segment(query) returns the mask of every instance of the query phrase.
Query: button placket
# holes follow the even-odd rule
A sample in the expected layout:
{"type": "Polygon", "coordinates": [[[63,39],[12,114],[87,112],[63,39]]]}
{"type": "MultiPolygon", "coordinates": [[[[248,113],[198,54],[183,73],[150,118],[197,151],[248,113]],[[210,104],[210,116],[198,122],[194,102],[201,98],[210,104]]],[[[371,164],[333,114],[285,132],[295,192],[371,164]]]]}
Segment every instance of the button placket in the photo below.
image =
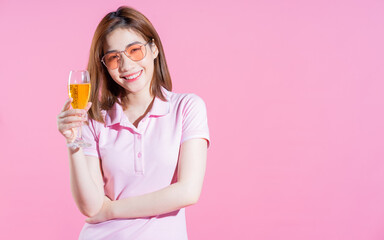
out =
{"type": "Polygon", "coordinates": [[[144,172],[143,162],[142,149],[142,137],[140,133],[136,133],[134,139],[134,149],[135,153],[134,156],[135,162],[134,160],[135,168],[135,173],[138,174],[143,174],[144,172]]]}
{"type": "Polygon", "coordinates": [[[142,150],[143,144],[143,135],[145,132],[150,122],[150,120],[147,116],[143,118],[138,126],[137,131],[134,138],[135,146],[134,159],[135,157],[135,173],[138,174],[144,174],[144,161],[143,148],[142,150]]]}

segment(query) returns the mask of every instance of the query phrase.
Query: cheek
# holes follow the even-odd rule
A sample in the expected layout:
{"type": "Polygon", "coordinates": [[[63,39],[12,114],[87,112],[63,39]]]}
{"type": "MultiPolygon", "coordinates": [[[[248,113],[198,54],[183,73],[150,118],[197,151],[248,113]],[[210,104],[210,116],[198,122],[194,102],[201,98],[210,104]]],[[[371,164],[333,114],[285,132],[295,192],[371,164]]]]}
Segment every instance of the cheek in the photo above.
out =
{"type": "Polygon", "coordinates": [[[145,68],[147,73],[145,74],[149,75],[152,75],[153,73],[154,65],[154,61],[150,59],[148,60],[143,64],[145,64],[145,68]]]}
{"type": "Polygon", "coordinates": [[[117,69],[113,70],[108,70],[108,72],[112,79],[117,82],[119,74],[117,70],[117,69]]]}

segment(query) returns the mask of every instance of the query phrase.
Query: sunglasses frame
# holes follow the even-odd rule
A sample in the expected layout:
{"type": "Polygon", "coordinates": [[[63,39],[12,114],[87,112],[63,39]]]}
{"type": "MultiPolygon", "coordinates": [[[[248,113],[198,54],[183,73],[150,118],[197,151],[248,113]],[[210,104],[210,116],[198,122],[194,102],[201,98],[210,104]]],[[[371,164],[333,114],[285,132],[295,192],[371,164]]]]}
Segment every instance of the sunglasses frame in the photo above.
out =
{"type": "MultiPolygon", "coordinates": [[[[124,50],[122,51],[115,51],[112,53],[117,53],[119,54],[119,58],[118,61],[120,61],[122,57],[122,55],[120,54],[124,53],[127,57],[133,61],[137,62],[140,61],[146,57],[147,50],[145,48],[145,51],[143,56],[144,57],[138,60],[135,60],[131,58],[129,54],[127,53],[127,49],[131,47],[132,46],[136,45],[140,45],[140,48],[145,47],[151,42],[153,42],[153,39],[151,39],[151,40],[144,44],[140,43],[129,46],[124,50]]],[[[107,69],[113,70],[118,68],[119,66],[115,67],[117,68],[112,68],[112,69],[107,67],[107,65],[104,60],[106,56],[107,55],[111,53],[107,53],[102,57],[101,61],[107,69]]]]}

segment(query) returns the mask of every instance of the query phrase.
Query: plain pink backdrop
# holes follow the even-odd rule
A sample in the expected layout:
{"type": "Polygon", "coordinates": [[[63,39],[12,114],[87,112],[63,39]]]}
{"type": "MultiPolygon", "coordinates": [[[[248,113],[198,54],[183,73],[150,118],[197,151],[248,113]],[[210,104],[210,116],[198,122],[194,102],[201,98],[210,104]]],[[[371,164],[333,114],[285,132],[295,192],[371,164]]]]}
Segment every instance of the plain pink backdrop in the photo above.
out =
{"type": "Polygon", "coordinates": [[[267,0],[208,1],[204,0],[187,1],[94,1],[22,1],[0,0],[0,76],[2,87],[0,106],[0,192],[0,239],[76,239],[85,219],[78,211],[70,194],[68,161],[65,144],[56,127],[56,117],[67,97],[66,84],[70,68],[85,68],[92,36],[97,24],[105,14],[121,5],[133,6],[144,13],[153,23],[162,38],[174,85],[174,92],[194,92],[206,100],[212,144],[209,152],[206,179],[202,195],[198,204],[187,209],[188,234],[192,240],[220,239],[303,240],[384,240],[384,5],[384,1],[376,0],[275,1],[267,0]]]}

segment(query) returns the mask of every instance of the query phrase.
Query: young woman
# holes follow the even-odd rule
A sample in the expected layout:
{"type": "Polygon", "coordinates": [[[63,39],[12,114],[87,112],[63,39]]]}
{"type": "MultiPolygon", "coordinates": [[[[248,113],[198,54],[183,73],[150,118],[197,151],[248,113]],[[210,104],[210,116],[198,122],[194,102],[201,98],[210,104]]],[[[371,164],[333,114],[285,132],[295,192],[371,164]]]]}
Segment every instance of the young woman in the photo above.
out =
{"type": "Polygon", "coordinates": [[[187,235],[184,208],[198,201],[204,178],[209,137],[205,104],[201,98],[193,94],[178,94],[171,92],[172,85],[160,39],[155,29],[146,17],[132,8],[120,7],[117,11],[108,13],[100,22],[93,37],[88,67],[91,79],[91,98],[86,110],[70,109],[72,99],[68,99],[57,119],[59,129],[69,145],[73,142],[76,136],[76,128],[85,122],[82,128],[82,138],[93,146],[85,148],[74,148],[68,147],[72,193],[79,210],[88,217],[78,239],[175,239],[179,240],[187,239],[187,235]],[[89,121],[84,116],[88,110],[89,121]]]}

